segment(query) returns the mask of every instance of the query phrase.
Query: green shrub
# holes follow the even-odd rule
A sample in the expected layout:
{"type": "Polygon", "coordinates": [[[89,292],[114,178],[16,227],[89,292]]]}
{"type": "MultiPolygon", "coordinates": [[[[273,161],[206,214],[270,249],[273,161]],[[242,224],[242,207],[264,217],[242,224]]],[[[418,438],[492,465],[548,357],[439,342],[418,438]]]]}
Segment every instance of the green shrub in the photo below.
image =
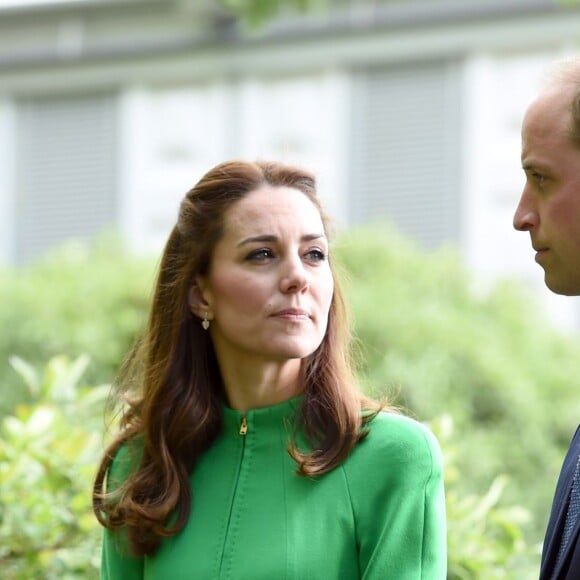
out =
{"type": "Polygon", "coordinates": [[[488,488],[499,474],[509,473],[512,481],[505,491],[507,501],[526,506],[534,514],[528,532],[528,541],[535,544],[541,541],[564,451],[580,418],[580,400],[575,389],[577,362],[580,358],[580,344],[551,327],[535,299],[516,283],[506,281],[485,294],[471,287],[473,283],[454,252],[447,249],[427,255],[383,225],[352,231],[341,238],[338,250],[348,276],[349,299],[354,311],[357,336],[366,361],[361,370],[365,385],[379,394],[387,393],[422,420],[450,414],[460,437],[457,453],[462,476],[459,484],[463,494],[480,493],[488,488]]]}
{"type": "Polygon", "coordinates": [[[88,364],[88,357],[81,357],[73,362],[63,356],[51,360],[41,377],[37,376],[35,369],[20,359],[13,359],[13,365],[29,388],[33,403],[19,406],[13,415],[3,418],[0,429],[0,568],[5,580],[25,580],[40,578],[44,580],[84,580],[98,577],[100,534],[91,510],[90,493],[95,467],[103,445],[103,404],[109,387],[79,388],[79,381],[88,364]]]}
{"type": "Polygon", "coordinates": [[[512,482],[506,474],[496,475],[489,488],[478,493],[466,493],[462,484],[461,468],[458,464],[458,437],[455,432],[453,419],[447,414],[431,422],[430,426],[440,442],[443,450],[445,469],[446,508],[448,524],[448,580],[510,580],[514,578],[531,578],[538,574],[537,562],[539,555],[538,547],[527,543],[524,532],[531,519],[531,511],[520,505],[507,505],[503,494],[512,482]]]}
{"type": "Polygon", "coordinates": [[[7,386],[14,382],[15,373],[8,363],[10,356],[17,355],[36,366],[63,352],[73,357],[90,352],[91,363],[86,373],[87,381],[93,384],[111,381],[125,352],[145,323],[147,306],[153,282],[153,261],[138,258],[123,250],[120,241],[113,237],[104,237],[90,247],[75,243],[62,247],[42,260],[20,269],[0,271],[0,327],[4,330],[0,335],[0,416],[11,410],[16,403],[26,401],[29,394],[21,389],[11,389],[7,386]]]}
{"type": "MultiPolygon", "coordinates": [[[[20,359],[12,359],[13,366],[30,389],[32,402],[17,409],[14,415],[5,417],[0,427],[0,566],[3,579],[84,580],[98,577],[101,533],[89,503],[92,481],[103,447],[103,409],[108,387],[81,387],[81,377],[89,361],[84,355],[73,361],[61,356],[51,359],[40,378],[32,367],[20,359]]],[[[526,546],[521,526],[528,518],[527,512],[518,506],[506,506],[500,502],[505,480],[501,475],[483,495],[463,495],[458,488],[459,472],[456,462],[457,439],[450,417],[442,417],[430,425],[442,444],[445,459],[449,549],[449,580],[493,579],[528,577],[530,549],[526,546]]]]}
{"type": "MultiPolygon", "coordinates": [[[[488,520],[503,517],[508,524],[517,514],[504,506],[522,506],[532,515],[528,524],[518,520],[517,527],[524,535],[524,545],[534,548],[520,550],[517,539],[508,540],[502,549],[509,556],[509,565],[538,569],[538,553],[563,455],[580,417],[580,398],[575,395],[576,368],[580,353],[578,341],[552,329],[536,300],[520,285],[507,281],[486,292],[479,291],[453,251],[422,252],[383,224],[342,233],[334,251],[348,278],[347,289],[363,359],[360,369],[363,382],[372,393],[389,395],[422,421],[448,415],[453,417],[454,431],[453,445],[445,447],[446,461],[452,447],[458,476],[452,484],[452,506],[464,506],[449,515],[463,518],[483,498],[497,498],[497,489],[503,491],[488,520]],[[511,477],[505,485],[501,477],[507,473],[511,477]]],[[[0,361],[0,401],[5,413],[9,411],[21,421],[22,408],[14,411],[17,402],[33,402],[32,396],[18,386],[18,375],[6,362],[16,353],[36,367],[62,351],[74,357],[86,351],[92,357],[86,373],[86,384],[110,382],[126,350],[144,323],[154,276],[154,260],[138,259],[121,249],[118,241],[106,239],[89,248],[71,245],[37,263],[17,271],[0,271],[0,361]]],[[[494,546],[505,531],[484,535],[491,543],[477,547],[482,534],[474,534],[474,553],[481,548],[483,567],[488,549],[499,562],[494,546]]],[[[516,574],[512,577],[527,577],[531,574],[516,574]]]]}

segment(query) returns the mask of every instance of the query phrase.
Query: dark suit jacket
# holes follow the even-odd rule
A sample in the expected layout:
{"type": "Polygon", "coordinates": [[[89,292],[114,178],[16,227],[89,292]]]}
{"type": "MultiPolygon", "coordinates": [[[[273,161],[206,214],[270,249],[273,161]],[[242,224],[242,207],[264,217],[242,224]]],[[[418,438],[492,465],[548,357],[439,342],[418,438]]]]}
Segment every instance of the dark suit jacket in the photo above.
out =
{"type": "Polygon", "coordinates": [[[571,537],[564,556],[558,568],[554,569],[556,562],[562,530],[566,516],[567,508],[567,501],[569,496],[577,461],[580,454],[580,426],[575,433],[564,461],[556,489],[543,547],[540,580],[580,580],[580,519],[576,524],[571,537]]]}

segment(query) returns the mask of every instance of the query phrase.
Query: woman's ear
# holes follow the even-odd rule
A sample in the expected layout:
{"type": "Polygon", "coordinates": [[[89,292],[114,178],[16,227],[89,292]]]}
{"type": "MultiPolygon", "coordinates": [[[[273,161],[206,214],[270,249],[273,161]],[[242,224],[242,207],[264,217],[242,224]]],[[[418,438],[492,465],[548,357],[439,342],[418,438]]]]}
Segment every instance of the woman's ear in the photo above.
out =
{"type": "Polygon", "coordinates": [[[188,302],[191,312],[201,318],[207,317],[208,313],[210,310],[210,305],[206,298],[206,292],[204,292],[204,282],[197,276],[194,284],[190,287],[188,295],[188,302]]]}

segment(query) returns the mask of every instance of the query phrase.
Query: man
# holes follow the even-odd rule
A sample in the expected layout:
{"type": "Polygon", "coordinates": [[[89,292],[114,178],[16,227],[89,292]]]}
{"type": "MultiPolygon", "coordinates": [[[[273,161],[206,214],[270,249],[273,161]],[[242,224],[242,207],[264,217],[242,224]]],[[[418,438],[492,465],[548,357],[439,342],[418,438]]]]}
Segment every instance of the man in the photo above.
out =
{"type": "MultiPolygon", "coordinates": [[[[580,295],[580,58],[558,63],[549,82],[527,109],[522,126],[522,165],[527,179],[513,219],[516,230],[529,232],[537,263],[543,268],[545,283],[555,293],[566,295],[580,295]]],[[[580,428],[574,436],[564,462],[556,490],[543,548],[540,580],[576,580],[580,579],[580,451],[580,428]]]]}

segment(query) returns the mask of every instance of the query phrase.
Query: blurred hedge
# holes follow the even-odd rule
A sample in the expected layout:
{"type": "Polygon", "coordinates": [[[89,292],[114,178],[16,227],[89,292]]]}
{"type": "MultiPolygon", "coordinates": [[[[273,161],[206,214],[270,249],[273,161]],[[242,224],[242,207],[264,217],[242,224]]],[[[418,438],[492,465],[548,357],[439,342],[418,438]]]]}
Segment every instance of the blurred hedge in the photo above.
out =
{"type": "Polygon", "coordinates": [[[551,326],[536,299],[518,283],[505,281],[487,293],[479,292],[454,252],[447,249],[428,255],[384,226],[353,231],[341,238],[339,253],[348,275],[348,285],[360,346],[366,360],[361,370],[369,390],[389,394],[422,420],[446,414],[452,415],[460,440],[457,452],[465,492],[485,489],[499,473],[507,473],[511,479],[506,491],[506,498],[529,508],[534,515],[529,534],[531,542],[541,542],[563,454],[580,419],[580,399],[577,395],[576,379],[580,348],[579,340],[564,335],[551,326]]]}
{"type": "Polygon", "coordinates": [[[146,313],[154,278],[154,263],[152,259],[137,258],[123,248],[119,240],[113,236],[105,236],[91,247],[73,242],[49,254],[44,259],[18,270],[0,269],[0,327],[4,330],[0,334],[0,416],[11,409],[17,402],[26,400],[28,396],[26,390],[9,388],[16,376],[14,371],[8,364],[9,356],[16,354],[38,368],[52,357],[64,353],[72,357],[90,352],[91,362],[85,376],[88,383],[97,384],[111,381],[123,355],[146,320],[146,313]]]}
{"type": "Polygon", "coordinates": [[[97,580],[100,560],[100,533],[91,509],[90,491],[97,461],[102,451],[103,406],[108,390],[106,386],[86,388],[81,381],[89,359],[84,355],[74,361],[62,356],[51,359],[44,369],[35,369],[20,359],[13,357],[11,362],[21,376],[13,383],[28,388],[31,404],[22,405],[0,422],[0,577],[6,580],[97,580]]]}
{"type": "MultiPolygon", "coordinates": [[[[31,400],[0,421],[0,567],[4,580],[28,580],[32,578],[47,580],[90,580],[99,576],[101,530],[92,514],[89,490],[103,445],[101,432],[104,403],[107,387],[86,387],[81,379],[89,359],[84,355],[75,360],[60,356],[50,360],[44,370],[35,369],[20,359],[12,358],[11,362],[30,392],[31,400]]],[[[466,495],[459,491],[455,448],[457,437],[450,416],[444,416],[431,424],[442,445],[446,463],[445,479],[448,521],[449,555],[449,580],[471,580],[533,577],[535,567],[533,553],[524,541],[522,526],[527,521],[527,511],[518,506],[507,506],[501,502],[506,477],[498,476],[487,491],[466,495]]]]}
{"type": "MultiPolygon", "coordinates": [[[[531,512],[531,521],[501,528],[510,538],[512,548],[505,550],[504,570],[516,565],[514,554],[533,570],[539,555],[535,547],[541,540],[562,456],[580,417],[580,398],[575,396],[575,373],[580,351],[578,341],[553,330],[532,296],[515,283],[503,283],[486,294],[480,293],[452,250],[425,254],[382,224],[341,234],[334,252],[343,265],[360,348],[364,355],[360,371],[368,390],[390,396],[421,420],[439,420],[443,416],[452,417],[454,437],[452,447],[445,448],[445,458],[456,475],[453,483],[455,512],[464,514],[490,493],[501,513],[502,506],[522,506],[531,512]],[[518,545],[519,524],[526,535],[518,545]]],[[[0,403],[3,414],[14,411],[16,402],[33,401],[7,360],[15,353],[39,369],[52,357],[63,352],[72,357],[88,352],[91,362],[84,377],[87,384],[110,382],[123,355],[146,320],[146,310],[154,278],[155,260],[138,259],[123,250],[115,238],[107,238],[89,248],[73,244],[24,269],[0,272],[0,377],[0,403]]],[[[449,537],[461,545],[464,532],[453,523],[449,537]]],[[[498,560],[492,541],[505,546],[504,540],[492,540],[490,558],[498,560]]],[[[474,539],[474,552],[486,552],[474,539]]],[[[504,518],[495,514],[495,525],[504,518]]]]}

